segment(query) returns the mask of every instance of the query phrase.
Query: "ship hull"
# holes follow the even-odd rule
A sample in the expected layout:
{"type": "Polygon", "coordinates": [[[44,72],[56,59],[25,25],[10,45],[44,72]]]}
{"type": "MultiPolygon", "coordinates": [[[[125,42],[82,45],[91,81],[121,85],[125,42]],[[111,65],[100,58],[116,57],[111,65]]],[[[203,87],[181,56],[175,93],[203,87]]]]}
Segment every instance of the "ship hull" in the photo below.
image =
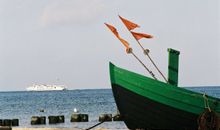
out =
{"type": "Polygon", "coordinates": [[[25,89],[28,91],[61,91],[66,90],[66,88],[62,86],[54,85],[34,85],[25,89]]]}
{"type": "Polygon", "coordinates": [[[27,89],[27,91],[40,91],[38,92],[43,91],[63,91],[67,89],[27,89]]]}
{"type": "Polygon", "coordinates": [[[205,111],[207,107],[204,102],[207,101],[210,109],[218,113],[220,112],[220,99],[209,96],[204,96],[203,94],[194,92],[189,90],[158,81],[142,75],[120,68],[110,63],[110,76],[112,88],[113,93],[117,107],[125,123],[129,129],[153,129],[180,130],[194,130],[198,129],[197,118],[198,120],[199,115],[205,111]]]}
{"type": "Polygon", "coordinates": [[[115,84],[112,84],[112,88],[115,100],[119,111],[122,116],[125,123],[129,129],[159,129],[180,130],[194,130],[198,129],[197,122],[198,115],[191,113],[183,111],[167,106],[144,97],[126,89],[125,88],[115,84]]]}

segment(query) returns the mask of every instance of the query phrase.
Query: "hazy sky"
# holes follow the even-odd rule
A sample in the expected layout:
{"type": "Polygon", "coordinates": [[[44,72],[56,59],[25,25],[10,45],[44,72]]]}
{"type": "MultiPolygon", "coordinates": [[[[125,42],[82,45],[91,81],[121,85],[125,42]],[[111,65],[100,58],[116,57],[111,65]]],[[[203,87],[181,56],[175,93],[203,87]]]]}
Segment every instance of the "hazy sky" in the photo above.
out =
{"type": "Polygon", "coordinates": [[[118,14],[142,26],[137,31],[147,33],[153,35],[154,39],[144,39],[140,40],[144,47],[150,49],[150,54],[163,73],[167,76],[167,65],[168,61],[167,48],[174,48],[180,50],[179,86],[201,86],[220,85],[220,5],[219,0],[125,0],[0,0],[0,91],[4,91],[25,90],[25,88],[33,84],[60,84],[65,85],[70,89],[101,88],[110,88],[110,84],[108,68],[109,60],[118,66],[149,76],[142,66],[131,55],[127,55],[123,46],[105,26],[104,22],[114,25],[122,37],[128,41],[136,54],[152,69],[161,80],[162,79],[150,63],[144,56],[141,50],[133,38],[129,33],[118,17],[118,14]]]}

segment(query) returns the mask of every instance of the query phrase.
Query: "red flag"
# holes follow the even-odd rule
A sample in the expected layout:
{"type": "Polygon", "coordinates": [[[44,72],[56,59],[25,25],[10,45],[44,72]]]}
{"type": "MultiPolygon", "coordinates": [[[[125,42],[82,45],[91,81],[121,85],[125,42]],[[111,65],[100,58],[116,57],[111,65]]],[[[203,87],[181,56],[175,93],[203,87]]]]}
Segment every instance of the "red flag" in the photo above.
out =
{"type": "Polygon", "coordinates": [[[128,29],[129,31],[134,29],[138,27],[140,27],[140,26],[128,20],[123,18],[120,16],[119,17],[128,29]]]}
{"type": "Polygon", "coordinates": [[[115,27],[106,23],[105,24],[115,35],[122,43],[126,48],[129,48],[129,43],[125,40],[120,37],[115,27]]]}
{"type": "Polygon", "coordinates": [[[136,40],[138,40],[142,38],[153,38],[153,36],[148,34],[140,33],[135,32],[131,31],[132,35],[134,36],[136,40]]]}
{"type": "Polygon", "coordinates": [[[106,23],[104,23],[113,33],[118,39],[119,37],[119,35],[115,27],[106,23]]]}
{"type": "Polygon", "coordinates": [[[125,40],[119,37],[119,39],[123,44],[126,48],[129,48],[129,43],[125,40]]]}

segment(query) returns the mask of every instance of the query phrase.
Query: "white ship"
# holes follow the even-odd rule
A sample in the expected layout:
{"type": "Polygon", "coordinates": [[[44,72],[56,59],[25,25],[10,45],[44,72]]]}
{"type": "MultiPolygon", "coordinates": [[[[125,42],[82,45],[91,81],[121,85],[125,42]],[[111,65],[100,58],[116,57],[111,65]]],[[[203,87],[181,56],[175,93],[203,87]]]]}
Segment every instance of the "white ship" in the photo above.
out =
{"type": "Polygon", "coordinates": [[[25,89],[28,91],[58,91],[65,90],[67,89],[63,86],[65,85],[35,85],[35,84],[25,89]]]}

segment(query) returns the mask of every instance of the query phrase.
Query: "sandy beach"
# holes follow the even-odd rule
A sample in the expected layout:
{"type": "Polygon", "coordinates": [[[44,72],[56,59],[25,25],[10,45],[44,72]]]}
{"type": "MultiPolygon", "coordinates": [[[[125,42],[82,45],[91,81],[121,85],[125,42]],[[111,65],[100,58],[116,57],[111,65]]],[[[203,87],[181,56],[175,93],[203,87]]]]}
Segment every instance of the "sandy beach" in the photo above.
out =
{"type": "Polygon", "coordinates": [[[12,128],[12,130],[81,130],[83,129],[75,128],[12,128]]]}
{"type": "MultiPolygon", "coordinates": [[[[12,130],[83,130],[85,129],[75,128],[12,128],[12,130]]],[[[95,128],[93,129],[91,130],[111,130],[113,129],[99,128],[95,128]]],[[[126,129],[116,129],[119,130],[128,130],[126,129]]]]}

